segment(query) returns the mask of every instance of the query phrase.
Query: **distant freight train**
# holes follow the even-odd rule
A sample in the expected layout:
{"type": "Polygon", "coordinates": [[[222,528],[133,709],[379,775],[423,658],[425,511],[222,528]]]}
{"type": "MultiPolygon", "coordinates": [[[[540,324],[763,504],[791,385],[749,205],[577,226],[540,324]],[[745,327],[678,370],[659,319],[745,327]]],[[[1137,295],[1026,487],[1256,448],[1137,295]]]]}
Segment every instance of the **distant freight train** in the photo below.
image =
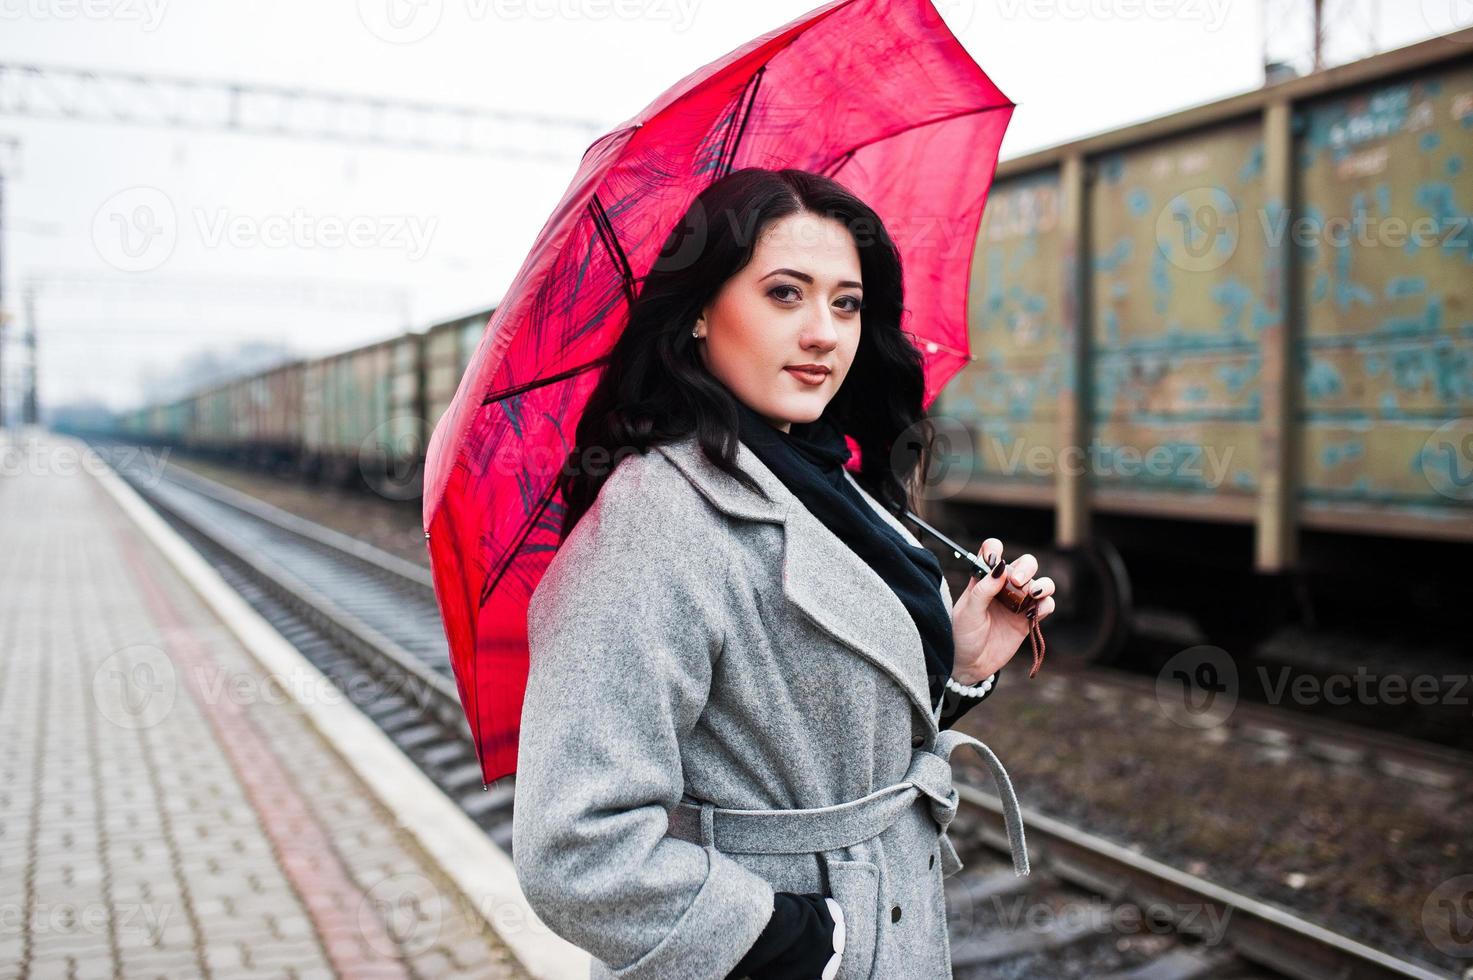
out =
{"type": "Polygon", "coordinates": [[[494,308],[475,312],[433,326],[323,358],[296,360],[250,376],[232,380],[167,404],[148,406],[125,413],[117,420],[121,433],[135,440],[223,456],[238,462],[334,483],[367,482],[375,491],[390,498],[409,499],[420,496],[424,453],[433,424],[448,406],[494,308]]]}
{"type": "MultiPolygon", "coordinates": [[[[1338,562],[1368,533],[1411,542],[1469,542],[1473,529],[1473,31],[1465,31],[1002,163],[974,247],[969,317],[974,358],[931,407],[945,443],[927,482],[927,517],[971,544],[983,533],[1052,549],[1078,616],[1092,623],[1083,647],[1100,657],[1120,648],[1133,591],[1190,589],[1202,619],[1228,634],[1259,619],[1253,592],[1222,592],[1214,573],[1271,582],[1311,561],[1338,562]],[[1162,551],[1191,556],[1189,567],[1150,576],[1162,551]]],[[[136,438],[229,453],[247,460],[351,476],[362,472],[386,494],[418,495],[419,459],[491,314],[482,312],[326,359],[298,362],[126,417],[123,427],[136,438]]],[[[917,228],[895,234],[901,248],[938,247],[917,228]]]]}

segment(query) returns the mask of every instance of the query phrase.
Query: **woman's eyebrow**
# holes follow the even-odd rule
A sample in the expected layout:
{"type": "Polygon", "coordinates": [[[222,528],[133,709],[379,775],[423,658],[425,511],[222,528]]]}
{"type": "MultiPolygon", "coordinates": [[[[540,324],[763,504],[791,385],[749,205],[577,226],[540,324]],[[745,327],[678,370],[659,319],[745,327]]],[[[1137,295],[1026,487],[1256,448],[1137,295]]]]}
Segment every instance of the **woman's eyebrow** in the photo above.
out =
{"type": "MultiPolygon", "coordinates": [[[[801,280],[806,283],[811,284],[815,281],[812,276],[789,268],[780,268],[770,272],[757,281],[760,282],[775,275],[785,274],[801,280]]],[[[861,282],[845,280],[838,283],[839,287],[863,288],[861,282]]]]}

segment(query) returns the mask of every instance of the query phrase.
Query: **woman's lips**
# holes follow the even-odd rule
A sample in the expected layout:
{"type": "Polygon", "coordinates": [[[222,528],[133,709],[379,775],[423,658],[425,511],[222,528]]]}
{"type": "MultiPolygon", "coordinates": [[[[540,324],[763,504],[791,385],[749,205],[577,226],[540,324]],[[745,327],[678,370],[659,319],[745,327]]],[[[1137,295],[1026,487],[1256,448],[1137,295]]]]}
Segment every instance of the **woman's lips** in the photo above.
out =
{"type": "Polygon", "coordinates": [[[806,385],[813,386],[821,385],[828,378],[829,372],[812,370],[804,370],[790,367],[783,369],[806,385]]]}

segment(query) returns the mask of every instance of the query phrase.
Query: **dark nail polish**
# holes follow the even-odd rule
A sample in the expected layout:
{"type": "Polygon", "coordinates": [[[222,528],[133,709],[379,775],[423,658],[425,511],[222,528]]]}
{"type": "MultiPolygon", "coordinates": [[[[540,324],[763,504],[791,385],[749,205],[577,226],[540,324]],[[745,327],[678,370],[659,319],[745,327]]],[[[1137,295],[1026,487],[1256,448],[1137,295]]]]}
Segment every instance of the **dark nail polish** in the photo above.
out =
{"type": "Polygon", "coordinates": [[[983,561],[989,570],[991,570],[995,564],[997,560],[996,556],[989,554],[983,557],[983,561]]]}
{"type": "Polygon", "coordinates": [[[992,571],[992,577],[1000,577],[1007,566],[1005,562],[999,561],[992,571]]]}
{"type": "Polygon", "coordinates": [[[1043,591],[1043,585],[1038,585],[1032,590],[1032,594],[1035,598],[1041,596],[1043,591]]]}

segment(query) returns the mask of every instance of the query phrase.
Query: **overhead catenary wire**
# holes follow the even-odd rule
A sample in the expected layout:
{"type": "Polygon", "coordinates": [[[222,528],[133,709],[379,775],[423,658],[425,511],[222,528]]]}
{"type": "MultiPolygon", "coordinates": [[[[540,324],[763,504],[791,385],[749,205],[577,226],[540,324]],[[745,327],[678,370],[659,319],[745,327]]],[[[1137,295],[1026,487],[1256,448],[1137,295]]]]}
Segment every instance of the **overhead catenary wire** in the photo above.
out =
{"type": "Polygon", "coordinates": [[[542,112],[502,109],[234,80],[0,61],[0,115],[158,127],[172,129],[313,140],[432,152],[486,155],[533,161],[576,161],[581,154],[570,148],[550,149],[537,146],[533,139],[572,139],[579,152],[607,126],[601,121],[542,112]]]}

